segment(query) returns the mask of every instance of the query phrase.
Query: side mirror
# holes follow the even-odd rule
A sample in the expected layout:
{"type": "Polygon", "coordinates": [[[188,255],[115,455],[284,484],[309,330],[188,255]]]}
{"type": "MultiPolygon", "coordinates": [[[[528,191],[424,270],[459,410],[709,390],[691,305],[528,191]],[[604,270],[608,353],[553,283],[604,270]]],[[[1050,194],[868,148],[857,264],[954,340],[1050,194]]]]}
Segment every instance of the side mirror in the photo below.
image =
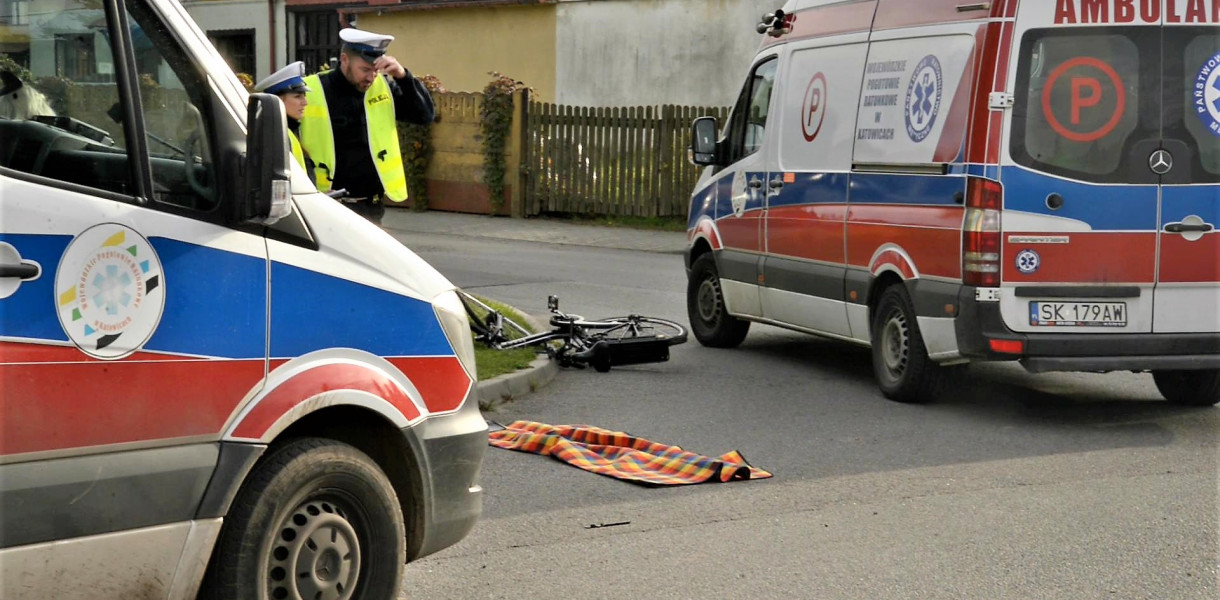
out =
{"type": "Polygon", "coordinates": [[[694,120],[692,124],[692,140],[691,149],[692,153],[691,160],[695,165],[717,165],[716,141],[717,129],[717,122],[715,117],[701,117],[694,120]]]}
{"type": "Polygon", "coordinates": [[[288,131],[284,106],[278,97],[272,94],[254,93],[249,95],[247,117],[247,138],[245,164],[245,193],[239,209],[238,221],[258,221],[269,225],[289,214],[291,209],[291,197],[288,131]]]}

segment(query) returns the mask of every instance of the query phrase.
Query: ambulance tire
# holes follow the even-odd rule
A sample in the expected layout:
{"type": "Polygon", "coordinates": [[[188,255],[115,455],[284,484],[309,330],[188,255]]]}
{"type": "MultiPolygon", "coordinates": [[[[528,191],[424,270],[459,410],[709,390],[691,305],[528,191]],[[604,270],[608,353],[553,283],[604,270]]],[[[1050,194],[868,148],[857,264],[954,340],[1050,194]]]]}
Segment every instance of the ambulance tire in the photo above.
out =
{"type": "Polygon", "coordinates": [[[888,287],[883,291],[872,316],[871,337],[873,368],[875,377],[884,396],[892,400],[907,403],[926,403],[934,400],[940,390],[943,377],[942,368],[929,357],[916,320],[913,304],[903,284],[896,284],[888,287]]]}
{"type": "Polygon", "coordinates": [[[728,313],[723,291],[713,255],[709,252],[702,255],[694,261],[688,281],[687,298],[688,317],[695,337],[704,346],[720,348],[732,348],[740,345],[748,333],[751,322],[734,317],[728,313]]]}
{"type": "Polygon", "coordinates": [[[1153,371],[1153,378],[1158,390],[1170,403],[1189,406],[1211,406],[1220,403],[1220,370],[1173,370],[1153,371]]]}
{"type": "Polygon", "coordinates": [[[388,478],[370,457],[348,444],[321,438],[300,438],[270,451],[252,471],[230,508],[206,574],[200,599],[249,600],[264,598],[311,599],[317,597],[342,597],[341,585],[350,590],[355,586],[354,600],[380,600],[397,598],[406,559],[405,526],[398,499],[388,478]]]}

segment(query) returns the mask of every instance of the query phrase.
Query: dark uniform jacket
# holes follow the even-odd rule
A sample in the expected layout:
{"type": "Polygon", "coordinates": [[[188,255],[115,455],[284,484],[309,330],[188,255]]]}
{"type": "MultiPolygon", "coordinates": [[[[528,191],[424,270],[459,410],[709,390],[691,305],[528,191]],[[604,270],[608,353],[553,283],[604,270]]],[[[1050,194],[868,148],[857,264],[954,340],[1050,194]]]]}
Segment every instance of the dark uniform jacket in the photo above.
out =
{"type": "MultiPolygon", "coordinates": [[[[370,153],[363,103],[364,94],[352,85],[338,68],[319,75],[325,95],[331,122],[336,154],[336,175],[331,189],[346,189],[351,197],[361,198],[380,194],[383,190],[370,153]]],[[[402,80],[385,76],[394,99],[396,120],[416,124],[431,123],[435,115],[435,108],[430,93],[423,85],[408,72],[402,80]]]]}

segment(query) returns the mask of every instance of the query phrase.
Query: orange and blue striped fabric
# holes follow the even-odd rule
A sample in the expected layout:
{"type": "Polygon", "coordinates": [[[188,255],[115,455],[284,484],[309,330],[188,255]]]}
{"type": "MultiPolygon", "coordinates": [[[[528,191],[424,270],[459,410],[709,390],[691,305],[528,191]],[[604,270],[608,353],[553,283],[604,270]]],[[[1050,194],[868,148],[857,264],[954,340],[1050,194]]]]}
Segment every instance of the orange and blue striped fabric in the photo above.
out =
{"type": "Polygon", "coordinates": [[[499,448],[550,456],[586,471],[645,485],[685,485],[698,483],[771,478],[771,473],[749,465],[739,452],[733,451],[715,458],[684,451],[680,447],[658,443],[624,433],[583,425],[551,425],[529,421],[516,421],[499,430],[489,432],[490,445],[499,448]]]}

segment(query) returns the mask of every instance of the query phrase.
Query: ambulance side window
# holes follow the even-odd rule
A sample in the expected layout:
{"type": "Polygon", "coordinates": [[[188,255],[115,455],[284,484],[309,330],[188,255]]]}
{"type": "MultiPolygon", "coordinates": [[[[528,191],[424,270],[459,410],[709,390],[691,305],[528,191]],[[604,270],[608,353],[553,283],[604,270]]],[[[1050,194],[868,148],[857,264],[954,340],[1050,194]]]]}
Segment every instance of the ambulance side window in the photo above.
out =
{"type": "Polygon", "coordinates": [[[748,79],[734,108],[728,131],[728,160],[730,164],[754,153],[762,146],[766,131],[770,103],[778,62],[774,56],[757,65],[748,79]]]}
{"type": "Polygon", "coordinates": [[[211,133],[207,124],[210,108],[206,78],[181,50],[168,30],[143,1],[125,0],[131,17],[129,24],[134,47],[147,144],[150,158],[154,200],[199,211],[210,211],[218,202],[217,180],[212,152],[211,133]]]}
{"type": "Polygon", "coordinates": [[[67,0],[54,10],[22,13],[14,12],[21,3],[0,3],[0,23],[19,23],[30,35],[13,34],[5,44],[0,63],[0,166],[24,173],[128,197],[136,194],[123,128],[107,112],[119,99],[108,18],[99,4],[85,0],[67,0]]]}
{"type": "Polygon", "coordinates": [[[129,22],[117,23],[95,0],[64,0],[59,8],[18,13],[15,8],[23,3],[0,3],[0,22],[18,22],[31,33],[14,37],[0,58],[0,166],[21,173],[94,190],[110,199],[131,202],[144,195],[159,203],[208,212],[216,206],[218,197],[212,152],[214,136],[207,126],[209,88],[205,77],[185,56],[172,35],[144,0],[125,0],[129,22]],[[120,95],[120,81],[133,74],[113,59],[123,37],[122,28],[128,29],[135,56],[134,70],[141,107],[139,112],[120,95]],[[142,132],[144,144],[132,143],[129,132],[142,132]]]}

